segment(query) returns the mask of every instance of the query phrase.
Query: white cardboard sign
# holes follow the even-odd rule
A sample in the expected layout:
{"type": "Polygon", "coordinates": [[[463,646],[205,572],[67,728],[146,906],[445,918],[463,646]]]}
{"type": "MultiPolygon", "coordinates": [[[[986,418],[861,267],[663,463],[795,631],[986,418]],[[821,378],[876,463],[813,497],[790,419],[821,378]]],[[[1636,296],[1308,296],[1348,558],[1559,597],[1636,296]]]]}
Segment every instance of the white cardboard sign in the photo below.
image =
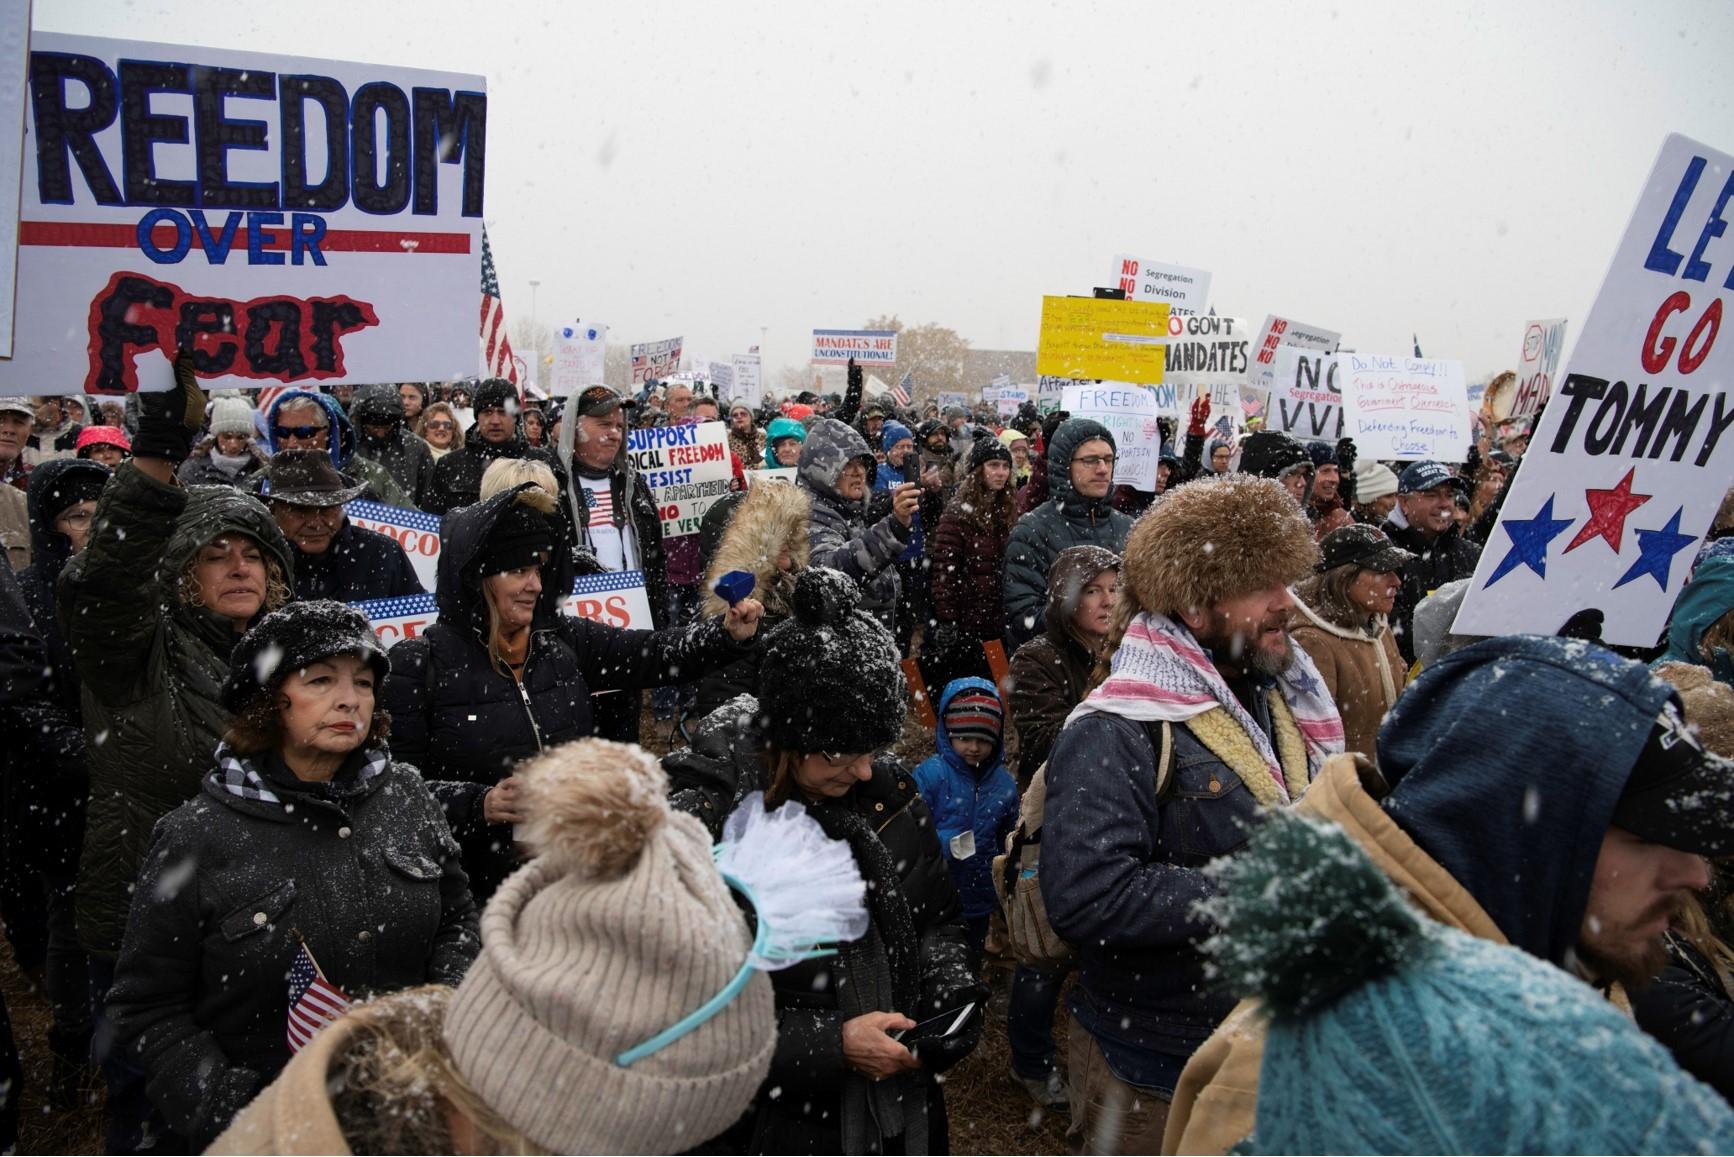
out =
{"type": "Polygon", "coordinates": [[[450,379],[475,373],[478,349],[487,100],[483,77],[379,65],[36,32],[33,39],[19,215],[15,341],[11,359],[0,364],[0,393],[111,393],[168,388],[175,350],[189,344],[206,389],[450,379]]]}
{"type": "Polygon", "coordinates": [[[1551,395],[1562,353],[1567,321],[1563,319],[1530,321],[1526,326],[1517,373],[1517,385],[1510,418],[1528,417],[1538,412],[1551,395]]]}
{"type": "Polygon", "coordinates": [[[1159,262],[1148,261],[1122,254],[1116,256],[1110,284],[1124,291],[1128,300],[1168,302],[1171,308],[1171,315],[1203,314],[1207,307],[1212,274],[1207,271],[1159,262]]]}
{"type": "Polygon", "coordinates": [[[559,327],[555,334],[555,347],[550,385],[553,396],[564,397],[590,386],[604,383],[604,373],[607,326],[596,321],[559,327]]]}
{"type": "Polygon", "coordinates": [[[1116,459],[1113,481],[1115,485],[1129,485],[1144,491],[1154,491],[1161,442],[1156,398],[1149,387],[1131,383],[1101,382],[1070,387],[1064,391],[1061,407],[1074,418],[1089,418],[1104,425],[1114,435],[1116,459]]]}
{"type": "Polygon", "coordinates": [[[1268,315],[1250,349],[1251,359],[1247,374],[1248,384],[1268,391],[1272,387],[1274,380],[1274,360],[1278,349],[1285,345],[1326,352],[1335,352],[1340,344],[1341,333],[1276,315],[1268,315]]]}
{"type": "Polygon", "coordinates": [[[1552,633],[1577,611],[1594,608],[1604,612],[1604,641],[1645,647],[1656,643],[1734,473],[1734,337],[1720,341],[1721,318],[1734,312],[1734,238],[1724,228],[1734,157],[1676,134],[1666,138],[1554,394],[1544,410],[1453,627],[1458,634],[1484,635],[1526,631],[1552,633]]]}
{"type": "Polygon", "coordinates": [[[1266,415],[1266,429],[1292,434],[1301,441],[1324,441],[1334,443],[1343,436],[1344,426],[1342,392],[1338,385],[1338,355],[1283,345],[1278,349],[1274,362],[1274,382],[1271,388],[1266,415]]]}
{"type": "Polygon", "coordinates": [[[1473,421],[1462,364],[1453,360],[1415,358],[1411,356],[1347,353],[1337,355],[1338,384],[1343,396],[1343,433],[1355,441],[1358,455],[1387,460],[1436,459],[1450,464],[1465,461],[1471,441],[1473,421]]]}

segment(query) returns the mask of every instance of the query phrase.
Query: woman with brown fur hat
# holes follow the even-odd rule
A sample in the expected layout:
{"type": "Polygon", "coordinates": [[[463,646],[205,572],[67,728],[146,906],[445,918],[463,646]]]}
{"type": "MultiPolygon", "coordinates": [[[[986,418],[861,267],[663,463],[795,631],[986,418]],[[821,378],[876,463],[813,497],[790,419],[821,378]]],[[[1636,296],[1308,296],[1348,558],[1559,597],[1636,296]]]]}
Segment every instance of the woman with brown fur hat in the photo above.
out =
{"type": "MultiPolygon", "coordinates": [[[[705,567],[701,607],[706,618],[725,614],[728,605],[713,592],[717,579],[732,572],[748,572],[755,577],[754,595],[765,607],[761,629],[766,631],[792,614],[791,600],[797,576],[808,567],[810,554],[808,530],[812,501],[808,491],[785,483],[763,482],[750,488],[735,505],[719,544],[705,567]]],[[[755,650],[700,677],[693,717],[701,719],[738,695],[756,693],[761,655],[755,650]]]]}
{"type": "Polygon", "coordinates": [[[1194,905],[1212,893],[1202,865],[1241,846],[1262,810],[1296,801],[1330,754],[1342,751],[1342,724],[1315,667],[1287,635],[1294,600],[1287,587],[1310,572],[1318,556],[1310,525],[1281,482],[1241,475],[1196,481],[1173,492],[1136,522],[1124,548],[1121,595],[1114,619],[1112,672],[1071,714],[1047,759],[1041,890],[1054,930],[1078,948],[1082,976],[1072,1001],[1074,1027],[1069,1050],[1073,1143],[1084,1152],[1157,1151],[1170,1097],[1187,1059],[1234,1005],[1208,985],[1198,944],[1212,929],[1194,905]]]}

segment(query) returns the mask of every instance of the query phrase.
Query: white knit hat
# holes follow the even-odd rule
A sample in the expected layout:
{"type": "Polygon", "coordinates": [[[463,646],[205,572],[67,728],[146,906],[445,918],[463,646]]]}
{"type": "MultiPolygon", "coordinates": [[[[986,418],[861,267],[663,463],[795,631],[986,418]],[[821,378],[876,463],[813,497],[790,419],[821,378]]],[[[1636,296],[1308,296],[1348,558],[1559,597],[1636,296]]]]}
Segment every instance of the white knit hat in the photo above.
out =
{"type": "Polygon", "coordinates": [[[252,408],[244,398],[223,397],[213,400],[210,421],[211,434],[216,435],[228,433],[253,435],[255,431],[252,408]]]}
{"type": "Polygon", "coordinates": [[[1398,481],[1396,474],[1388,467],[1374,459],[1357,459],[1355,466],[1355,501],[1365,504],[1397,493],[1398,481]]]}
{"type": "Polygon", "coordinates": [[[712,858],[710,838],[697,819],[669,811],[666,779],[656,758],[632,745],[587,738],[550,751],[518,769],[531,818],[519,831],[538,856],[510,878],[488,904],[482,920],[483,949],[450,1003],[444,1032],[455,1062],[481,1098],[528,1138],[555,1153],[675,1152],[690,1149],[720,1133],[741,1117],[768,1071],[777,1036],[770,981],[759,971],[721,1012],[677,1040],[624,1067],[616,1058],[679,1022],[724,989],[740,970],[753,944],[742,915],[712,858]]]}

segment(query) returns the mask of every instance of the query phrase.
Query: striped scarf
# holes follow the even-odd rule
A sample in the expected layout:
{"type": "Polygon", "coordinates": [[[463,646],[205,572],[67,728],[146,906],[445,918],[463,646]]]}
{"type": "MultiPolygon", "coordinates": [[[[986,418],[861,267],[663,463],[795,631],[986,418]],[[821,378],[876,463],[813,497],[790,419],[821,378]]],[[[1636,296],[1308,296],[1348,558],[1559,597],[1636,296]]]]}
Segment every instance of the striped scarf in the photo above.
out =
{"type": "MultiPolygon", "coordinates": [[[[1268,766],[1282,803],[1291,802],[1279,761],[1270,739],[1232,692],[1206,652],[1184,624],[1159,614],[1141,613],[1134,618],[1111,662],[1111,675],[1073,710],[1066,723],[1095,711],[1143,722],[1185,723],[1210,710],[1221,708],[1244,730],[1268,766]]],[[[1327,757],[1344,751],[1344,733],[1340,715],[1312,660],[1303,650],[1290,644],[1294,660],[1277,679],[1277,689],[1293,715],[1306,749],[1309,782],[1315,777],[1327,757]]]]}
{"type": "MultiPolygon", "coordinates": [[[[236,756],[225,742],[219,744],[216,754],[221,785],[228,793],[237,797],[263,803],[282,805],[282,799],[270,787],[248,759],[236,756]]],[[[386,770],[390,762],[390,752],[381,746],[367,751],[356,776],[356,787],[363,785],[386,770]]]]}

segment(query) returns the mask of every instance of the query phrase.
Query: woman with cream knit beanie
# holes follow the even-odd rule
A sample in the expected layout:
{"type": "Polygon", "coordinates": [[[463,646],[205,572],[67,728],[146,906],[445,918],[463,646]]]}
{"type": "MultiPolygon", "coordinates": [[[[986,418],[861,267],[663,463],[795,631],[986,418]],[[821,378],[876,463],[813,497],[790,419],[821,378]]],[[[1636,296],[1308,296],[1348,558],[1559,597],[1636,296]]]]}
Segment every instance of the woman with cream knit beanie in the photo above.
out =
{"type": "Polygon", "coordinates": [[[214,1152],[458,1152],[662,1153],[689,1150],[722,1132],[742,1114],[769,1069],[777,1033],[771,986],[762,973],[742,966],[759,948],[712,854],[710,837],[699,820],[669,811],[665,776],[655,757],[634,746],[587,738],[555,749],[521,767],[530,818],[517,833],[536,855],[495,894],[482,919],[482,953],[449,1000],[437,989],[399,995],[387,1010],[364,1005],[323,1031],[213,1145],[214,1152]]]}

